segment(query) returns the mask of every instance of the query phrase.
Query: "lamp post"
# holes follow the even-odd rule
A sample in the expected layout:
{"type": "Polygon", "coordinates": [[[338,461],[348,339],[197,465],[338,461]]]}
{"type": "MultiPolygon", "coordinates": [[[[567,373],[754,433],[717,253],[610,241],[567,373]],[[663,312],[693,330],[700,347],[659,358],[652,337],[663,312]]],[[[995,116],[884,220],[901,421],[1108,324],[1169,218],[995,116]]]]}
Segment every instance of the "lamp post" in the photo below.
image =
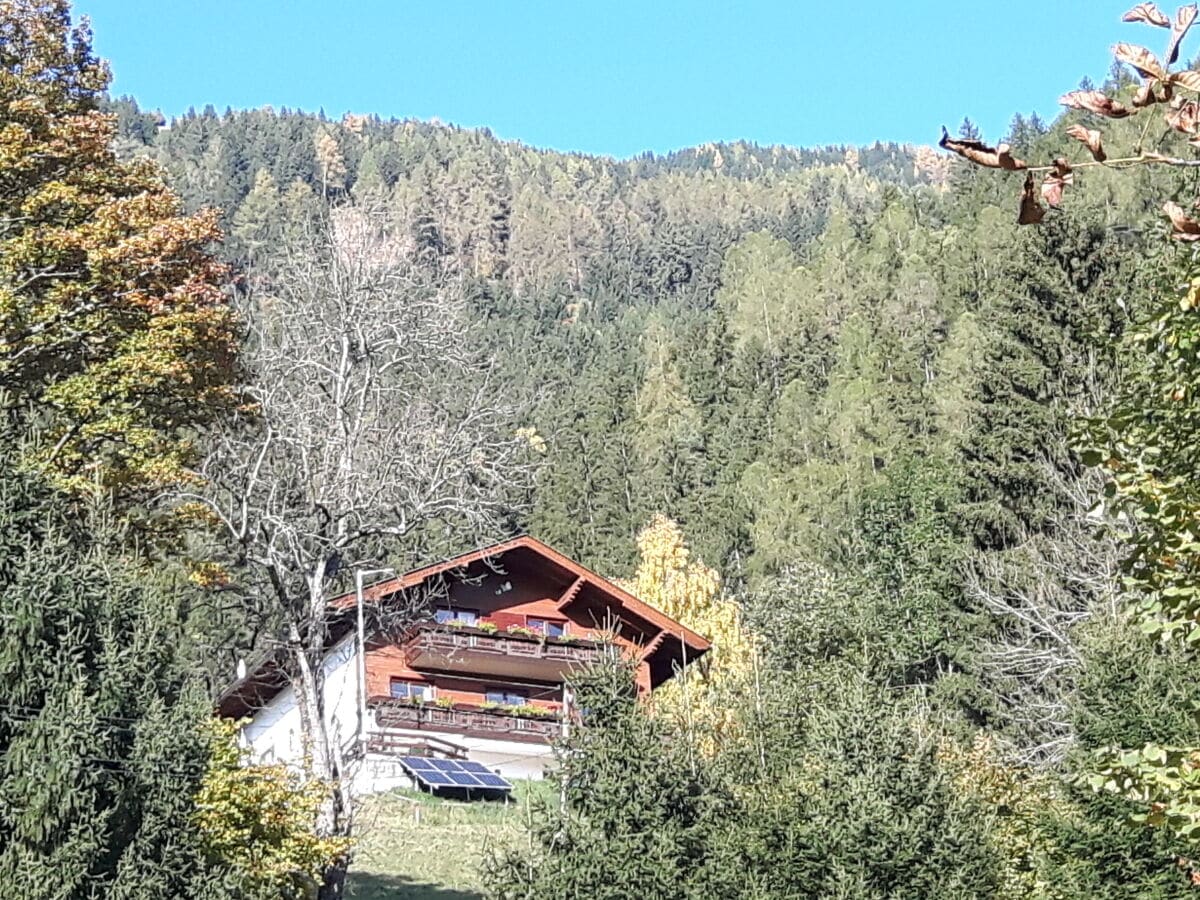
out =
{"type": "Polygon", "coordinates": [[[366,743],[367,699],[365,653],[364,596],[364,578],[369,575],[396,575],[395,570],[390,568],[380,569],[356,569],[355,576],[356,583],[358,690],[358,735],[361,755],[365,763],[367,749],[366,743]]]}

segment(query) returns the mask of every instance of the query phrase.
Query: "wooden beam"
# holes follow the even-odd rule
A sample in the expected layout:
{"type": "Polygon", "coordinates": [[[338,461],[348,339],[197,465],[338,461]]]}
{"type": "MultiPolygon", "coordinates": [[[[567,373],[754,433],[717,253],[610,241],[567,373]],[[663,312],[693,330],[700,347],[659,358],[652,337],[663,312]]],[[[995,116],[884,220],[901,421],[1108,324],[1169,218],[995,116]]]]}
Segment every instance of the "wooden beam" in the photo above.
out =
{"type": "Polygon", "coordinates": [[[665,631],[660,631],[654,639],[650,643],[645,646],[640,655],[640,659],[643,661],[647,660],[662,644],[668,633],[665,631]]]}
{"type": "Polygon", "coordinates": [[[561,612],[567,606],[576,599],[586,580],[583,576],[579,576],[575,580],[567,589],[559,599],[556,605],[557,610],[561,612]]]}

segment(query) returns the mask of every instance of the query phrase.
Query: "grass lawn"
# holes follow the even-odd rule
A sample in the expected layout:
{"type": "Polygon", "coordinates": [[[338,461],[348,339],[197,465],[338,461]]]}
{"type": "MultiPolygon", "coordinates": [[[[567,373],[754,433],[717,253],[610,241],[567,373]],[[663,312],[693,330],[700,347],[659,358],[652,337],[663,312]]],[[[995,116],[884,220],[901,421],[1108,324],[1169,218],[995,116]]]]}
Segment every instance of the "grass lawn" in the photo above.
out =
{"type": "Polygon", "coordinates": [[[489,849],[516,845],[525,838],[523,826],[530,796],[550,799],[546,783],[530,782],[517,784],[510,803],[477,801],[469,803],[442,799],[413,791],[397,791],[367,799],[356,817],[357,847],[349,877],[348,895],[357,900],[478,900],[484,896],[480,887],[479,866],[489,849]]]}

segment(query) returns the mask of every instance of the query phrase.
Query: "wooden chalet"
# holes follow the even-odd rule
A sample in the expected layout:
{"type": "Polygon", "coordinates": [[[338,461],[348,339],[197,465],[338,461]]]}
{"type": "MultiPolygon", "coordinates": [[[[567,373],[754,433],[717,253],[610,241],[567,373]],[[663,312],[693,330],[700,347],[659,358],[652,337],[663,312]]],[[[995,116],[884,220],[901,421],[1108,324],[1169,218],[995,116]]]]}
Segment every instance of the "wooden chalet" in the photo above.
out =
{"type": "MultiPolygon", "coordinates": [[[[398,628],[375,625],[363,637],[363,666],[358,666],[357,594],[351,593],[332,601],[337,610],[325,667],[326,712],[335,738],[363,760],[359,788],[366,793],[407,781],[406,773],[393,763],[401,757],[436,756],[477,761],[506,776],[540,777],[550,759],[549,742],[561,734],[570,717],[569,673],[616,651],[635,662],[638,691],[648,693],[709,650],[709,641],[533,537],[522,536],[373,584],[363,594],[371,623],[387,622],[389,611],[424,607],[429,614],[398,628]]],[[[251,719],[243,733],[254,754],[265,759],[298,759],[298,715],[290,689],[278,666],[268,661],[227,691],[218,705],[222,715],[251,719]]]]}

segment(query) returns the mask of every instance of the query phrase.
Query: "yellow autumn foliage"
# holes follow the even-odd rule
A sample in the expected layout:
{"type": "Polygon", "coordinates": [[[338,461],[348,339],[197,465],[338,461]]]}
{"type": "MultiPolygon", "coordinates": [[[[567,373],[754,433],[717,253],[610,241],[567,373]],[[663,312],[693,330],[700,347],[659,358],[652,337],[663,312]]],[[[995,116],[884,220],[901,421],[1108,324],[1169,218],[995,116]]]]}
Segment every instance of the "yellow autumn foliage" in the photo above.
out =
{"type": "Polygon", "coordinates": [[[236,359],[239,327],[227,294],[228,270],[211,248],[221,237],[217,210],[189,214],[158,168],[145,159],[120,160],[113,144],[119,133],[117,117],[101,109],[111,76],[107,65],[93,55],[87,23],[72,24],[67,0],[0,1],[0,41],[4,48],[0,82],[0,169],[4,174],[0,242],[0,376],[6,408],[35,411],[39,426],[23,449],[24,462],[72,493],[114,492],[121,498],[189,483],[201,449],[195,433],[238,403],[236,359]]]}
{"type": "Polygon", "coordinates": [[[300,773],[282,764],[262,765],[250,764],[236,738],[240,723],[227,719],[213,719],[210,763],[196,797],[195,823],[202,836],[208,855],[236,870],[251,888],[285,897],[307,898],[315,895],[325,870],[351,849],[348,837],[321,837],[315,832],[316,815],[331,786],[315,781],[305,781],[300,773]]]}
{"type": "Polygon", "coordinates": [[[750,636],[742,624],[739,605],[722,594],[720,573],[692,556],[680,527],[666,515],[656,514],[638,536],[640,562],[632,578],[620,584],[640,599],[711,641],[713,649],[694,667],[656,692],[654,701],[656,712],[676,718],[693,736],[700,751],[709,755],[738,726],[737,705],[730,696],[745,689],[752,679],[754,647],[750,636]]]}
{"type": "Polygon", "coordinates": [[[1066,892],[1043,875],[1043,860],[1052,850],[1040,821],[1051,813],[1065,818],[1067,810],[1051,778],[1006,763],[1001,760],[993,739],[986,735],[979,735],[969,747],[947,741],[939,749],[939,760],[950,774],[959,790],[979,801],[984,807],[995,811],[989,832],[991,843],[1000,862],[1000,884],[996,896],[1004,900],[1056,900],[1066,896],[1066,892]]]}

